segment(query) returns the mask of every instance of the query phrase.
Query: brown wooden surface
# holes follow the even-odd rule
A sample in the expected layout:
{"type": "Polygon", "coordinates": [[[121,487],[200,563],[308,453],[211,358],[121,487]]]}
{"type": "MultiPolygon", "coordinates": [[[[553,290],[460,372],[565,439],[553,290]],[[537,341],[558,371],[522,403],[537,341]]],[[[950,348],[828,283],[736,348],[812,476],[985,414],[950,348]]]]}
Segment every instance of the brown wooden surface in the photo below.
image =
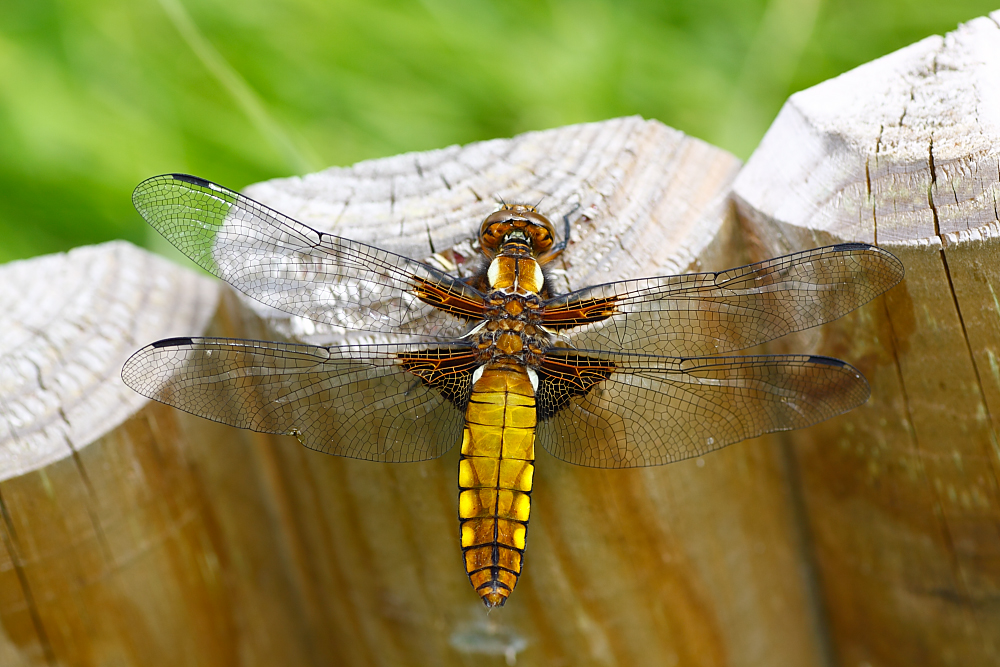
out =
{"type": "Polygon", "coordinates": [[[855,363],[873,385],[872,399],[861,409],[804,431],[741,443],[703,458],[658,468],[615,472],[578,468],[539,453],[524,575],[506,607],[487,615],[463,573],[457,531],[457,451],[428,463],[391,465],[340,459],[305,450],[290,438],[245,433],[145,402],[122,386],[117,373],[131,350],[160,337],[203,334],[335,342],[357,336],[256,308],[203,279],[120,243],[0,267],[0,665],[320,664],[326,665],[517,665],[984,665],[998,662],[1000,562],[1000,370],[1000,217],[996,212],[1000,113],[988,83],[998,79],[998,21],[981,19],[792,97],[744,171],[732,156],[653,122],[630,118],[403,156],[255,186],[248,193],[316,226],[435,262],[469,255],[469,241],[497,195],[535,201],[557,216],[576,207],[573,242],[554,278],[567,288],[619,278],[714,269],[840,240],[877,241],[904,260],[908,280],[879,300],[834,324],[783,340],[775,350],[817,350],[855,363]]]}
{"type": "Polygon", "coordinates": [[[1000,227],[997,216],[1000,105],[981,86],[1000,77],[1000,30],[995,15],[968,23],[944,38],[929,39],[792,97],[737,180],[735,191],[748,233],[760,256],[842,240],[876,240],[903,260],[908,277],[881,302],[820,331],[818,349],[855,362],[873,385],[869,404],[847,416],[789,436],[814,555],[833,658],[841,665],[1000,665],[1000,457],[1000,378],[997,361],[1000,350],[1000,227]]]}
{"type": "MultiPolygon", "coordinates": [[[[589,664],[822,665],[807,577],[801,567],[801,540],[789,498],[782,450],[756,440],[710,456],[653,470],[607,471],[576,468],[539,453],[534,509],[524,574],[507,607],[487,615],[463,573],[457,531],[457,452],[428,463],[392,465],[344,460],[305,450],[291,438],[252,435],[139,401],[134,417],[108,421],[106,434],[25,467],[10,466],[0,489],[4,505],[5,579],[0,614],[7,639],[0,649],[10,664],[295,664],[392,665],[459,664],[585,665],[589,664]]],[[[727,194],[740,164],[732,156],[653,122],[632,119],[526,135],[499,146],[511,173],[493,173],[511,191],[550,192],[547,210],[563,211],[580,202],[574,241],[556,278],[574,286],[621,277],[732,266],[744,260],[727,194]]],[[[191,290],[189,274],[153,261],[143,275],[171,299],[139,300],[94,320],[170,323],[157,331],[124,331],[101,365],[101,383],[121,389],[117,371],[130,350],[161,336],[204,333],[258,337],[343,335],[270,314],[262,318],[233,297],[224,298],[211,323],[172,317],[191,290]]],[[[452,167],[474,163],[475,150],[498,151],[498,142],[450,150],[449,161],[386,160],[392,182],[440,186],[439,169],[449,169],[451,190],[469,200],[456,202],[470,238],[489,205],[452,167]]],[[[367,201],[367,210],[403,216],[419,195],[390,207],[367,201]]],[[[377,161],[334,176],[375,178],[377,161]]],[[[47,380],[59,364],[38,373],[29,364],[18,372],[47,380]]],[[[16,459],[18,436],[0,443],[16,459]]],[[[373,213],[371,225],[391,224],[373,213]]],[[[435,239],[438,254],[449,246],[435,239]]]]}
{"type": "Polygon", "coordinates": [[[217,305],[216,284],[124,243],[111,243],[0,267],[0,461],[0,665],[247,665],[306,664],[312,654],[282,550],[274,547],[281,525],[249,451],[255,446],[252,436],[204,421],[186,431],[190,419],[173,409],[137,398],[119,381],[120,366],[140,341],[204,328],[217,305]],[[213,452],[197,464],[189,452],[213,452]]]}
{"type": "MultiPolygon", "coordinates": [[[[275,448],[275,474],[288,501],[303,569],[299,578],[315,586],[311,626],[325,628],[323,655],[338,655],[344,664],[479,664],[486,658],[499,665],[507,654],[523,665],[593,664],[810,665],[820,660],[807,582],[799,567],[799,539],[789,506],[781,451],[753,441],[706,458],[648,470],[600,471],[566,465],[541,452],[537,463],[531,528],[523,576],[507,605],[487,616],[463,573],[457,536],[457,451],[425,464],[384,465],[322,456],[291,445],[289,438],[275,448]]],[[[576,286],[623,277],[736,265],[743,260],[726,194],[739,163],[730,155],[651,122],[625,119],[519,137],[508,150],[506,171],[491,176],[529,199],[536,174],[549,174],[539,190],[577,198],[586,217],[574,225],[575,241],[565,256],[563,279],[576,286]],[[530,161],[544,158],[545,170],[530,161]]],[[[387,162],[394,182],[411,180],[410,191],[440,187],[433,160],[422,161],[419,171],[409,159],[403,172],[397,159],[387,162]]],[[[474,206],[477,189],[451,173],[449,192],[465,193],[456,207],[474,206]]],[[[251,335],[273,335],[284,323],[270,315],[251,335]]],[[[474,231],[490,204],[470,213],[466,228],[474,231]]],[[[567,210],[567,202],[554,195],[546,200],[549,211],[567,210]]],[[[479,164],[475,157],[451,155],[456,164],[479,164]]],[[[358,202],[361,210],[378,210],[377,202],[358,202]]],[[[267,189],[256,185],[252,193],[266,199],[267,189]]],[[[470,170],[465,178],[478,182],[483,176],[470,170]]],[[[370,162],[364,173],[379,172],[370,162]]],[[[497,141],[483,146],[497,152],[497,141]]]]}

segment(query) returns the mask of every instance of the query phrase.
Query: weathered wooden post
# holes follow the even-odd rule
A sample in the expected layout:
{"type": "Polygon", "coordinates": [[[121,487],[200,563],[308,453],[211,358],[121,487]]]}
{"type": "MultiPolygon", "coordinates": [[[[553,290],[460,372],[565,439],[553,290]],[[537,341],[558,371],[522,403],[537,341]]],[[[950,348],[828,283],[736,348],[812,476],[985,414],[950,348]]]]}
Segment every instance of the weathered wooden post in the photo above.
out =
{"type": "Polygon", "coordinates": [[[757,254],[766,256],[843,239],[876,242],[896,254],[906,266],[907,280],[886,295],[884,307],[864,309],[834,325],[814,330],[823,339],[822,348],[856,363],[874,385],[871,401],[848,417],[789,435],[828,624],[829,639],[840,664],[901,665],[924,664],[984,665],[1000,662],[1000,610],[994,602],[1000,592],[1000,310],[1000,220],[996,203],[1000,187],[1000,104],[995,85],[1000,79],[1000,12],[968,23],[944,37],[932,37],[791,97],[737,180],[733,190],[757,254]]]}
{"type": "Polygon", "coordinates": [[[196,424],[178,411],[144,401],[121,384],[118,368],[136,345],[149,338],[206,329],[213,315],[220,321],[219,288],[215,283],[123,242],[114,242],[0,267],[0,578],[0,665],[304,664],[311,655],[282,541],[280,512],[273,506],[254,455],[254,437],[210,423],[196,424]]]}
{"type": "Polygon", "coordinates": [[[731,155],[651,121],[627,118],[375,161],[250,187],[247,194],[317,228],[416,257],[460,266],[471,256],[469,242],[496,197],[541,203],[555,218],[575,207],[572,243],[556,276],[565,289],[630,277],[716,269],[837,240],[875,240],[901,255],[909,278],[885,299],[793,343],[855,362],[874,385],[873,401],[861,409],[793,436],[745,442],[696,460],[646,470],[606,471],[572,467],[540,451],[525,573],[507,606],[486,616],[462,569],[457,533],[456,451],[428,464],[380,464],[341,459],[305,450],[292,439],[241,432],[146,402],[120,384],[120,366],[133,350],[160,337],[204,334],[330,342],[359,336],[257,308],[203,278],[119,242],[0,267],[0,664],[230,664],[459,665],[487,659],[525,664],[829,665],[988,664],[997,654],[996,576],[1000,554],[996,489],[998,400],[996,274],[997,109],[990,92],[1000,41],[997,25],[981,18],[948,37],[921,43],[793,97],[744,171],[731,155]],[[888,112],[899,83],[907,82],[906,118],[936,119],[928,135],[888,112]],[[932,86],[948,79],[950,96],[932,86]]]}

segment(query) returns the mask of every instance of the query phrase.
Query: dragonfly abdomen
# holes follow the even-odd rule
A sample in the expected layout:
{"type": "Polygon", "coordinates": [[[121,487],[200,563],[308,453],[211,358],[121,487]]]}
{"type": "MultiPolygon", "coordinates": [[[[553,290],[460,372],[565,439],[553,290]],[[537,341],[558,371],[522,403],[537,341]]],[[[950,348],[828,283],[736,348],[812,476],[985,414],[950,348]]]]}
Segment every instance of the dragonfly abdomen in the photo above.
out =
{"type": "Polygon", "coordinates": [[[459,472],[459,512],[462,545],[466,569],[473,586],[488,607],[501,606],[515,586],[521,570],[530,505],[533,469],[536,416],[534,391],[526,369],[514,365],[488,366],[473,387],[467,409],[459,472]]]}

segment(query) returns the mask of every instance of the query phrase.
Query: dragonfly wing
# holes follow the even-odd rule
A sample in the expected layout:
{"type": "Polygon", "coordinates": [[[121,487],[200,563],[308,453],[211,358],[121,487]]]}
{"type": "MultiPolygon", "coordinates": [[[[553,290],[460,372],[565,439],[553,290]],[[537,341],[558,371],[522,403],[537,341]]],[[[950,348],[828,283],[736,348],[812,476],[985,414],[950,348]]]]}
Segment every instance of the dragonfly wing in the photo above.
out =
{"type": "Polygon", "coordinates": [[[413,334],[431,337],[457,337],[464,333],[470,321],[483,319],[482,295],[471,286],[426,264],[370,246],[315,230],[238,193],[200,178],[170,173],[145,180],[133,192],[133,202],[145,220],[198,265],[254,299],[282,311],[332,325],[377,332],[413,334]]]}
{"type": "Polygon", "coordinates": [[[253,431],[294,435],[307,447],[326,453],[364,460],[400,462],[431,459],[443,454],[460,440],[476,357],[467,346],[368,345],[331,347],[217,338],[173,338],[154,343],[136,352],[126,363],[121,374],[127,386],[148,397],[205,418],[253,431]]]}
{"type": "Polygon", "coordinates": [[[538,371],[538,441],[553,456],[574,464],[604,468],[626,468],[659,465],[698,456],[736,442],[770,432],[802,428],[853,409],[866,401],[870,390],[864,377],[848,363],[826,357],[794,355],[680,358],[603,353],[595,351],[563,351],[548,354],[538,371]]]}
{"type": "Polygon", "coordinates": [[[866,303],[899,282],[904,275],[902,264],[889,252],[868,244],[854,243],[817,248],[717,273],[690,274],[617,282],[594,286],[547,300],[542,324],[558,331],[566,328],[570,343],[579,349],[601,349],[681,356],[700,356],[745,349],[789,333],[832,321],[866,303]]]}

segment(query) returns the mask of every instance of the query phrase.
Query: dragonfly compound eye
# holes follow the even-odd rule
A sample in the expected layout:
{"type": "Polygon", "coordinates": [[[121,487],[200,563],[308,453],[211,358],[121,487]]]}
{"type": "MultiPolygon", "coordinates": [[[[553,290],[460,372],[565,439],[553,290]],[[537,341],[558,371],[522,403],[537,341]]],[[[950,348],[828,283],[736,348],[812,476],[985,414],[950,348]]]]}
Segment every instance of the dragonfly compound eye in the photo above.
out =
{"type": "Polygon", "coordinates": [[[497,252],[509,233],[515,229],[522,230],[530,241],[533,253],[537,255],[545,252],[552,246],[555,236],[554,225],[531,205],[516,204],[506,205],[486,218],[482,224],[480,232],[480,243],[484,252],[491,256],[497,252]]]}

